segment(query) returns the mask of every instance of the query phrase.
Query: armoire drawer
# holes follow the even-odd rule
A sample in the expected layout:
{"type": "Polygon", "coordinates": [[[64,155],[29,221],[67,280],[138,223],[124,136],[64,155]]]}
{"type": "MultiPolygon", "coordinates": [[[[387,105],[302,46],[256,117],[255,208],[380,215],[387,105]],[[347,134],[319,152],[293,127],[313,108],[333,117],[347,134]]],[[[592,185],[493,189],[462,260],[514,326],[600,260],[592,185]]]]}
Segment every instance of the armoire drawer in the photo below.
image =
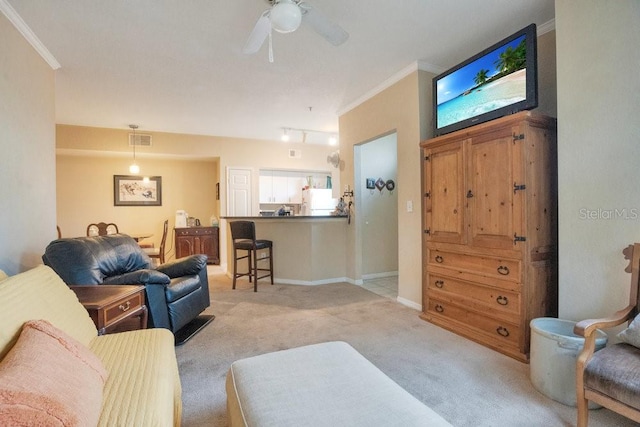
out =
{"type": "Polygon", "coordinates": [[[477,310],[484,310],[488,313],[495,312],[499,312],[505,314],[513,315],[513,321],[517,323],[521,309],[520,293],[480,285],[472,282],[468,282],[434,274],[429,274],[428,279],[428,296],[455,302],[461,305],[469,306],[477,310]]]}
{"type": "Polygon", "coordinates": [[[472,272],[478,274],[489,275],[510,280],[521,281],[520,261],[512,259],[504,259],[456,253],[437,250],[429,250],[429,263],[435,266],[457,269],[472,272]]]}
{"type": "Polygon", "coordinates": [[[471,328],[484,332],[483,336],[487,335],[499,342],[515,346],[519,345],[521,331],[519,327],[513,324],[489,317],[485,314],[479,314],[440,300],[429,298],[428,307],[429,314],[438,316],[454,320],[463,323],[471,328]]]}

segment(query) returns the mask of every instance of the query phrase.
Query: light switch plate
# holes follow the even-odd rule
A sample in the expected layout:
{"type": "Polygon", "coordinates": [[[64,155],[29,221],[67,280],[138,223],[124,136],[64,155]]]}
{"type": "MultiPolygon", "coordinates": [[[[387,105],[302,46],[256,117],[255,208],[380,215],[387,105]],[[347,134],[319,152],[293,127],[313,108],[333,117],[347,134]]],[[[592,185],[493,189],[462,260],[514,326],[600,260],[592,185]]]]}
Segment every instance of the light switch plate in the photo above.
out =
{"type": "Polygon", "coordinates": [[[413,202],[410,200],[409,199],[406,203],[406,208],[407,212],[413,212],[413,202]]]}

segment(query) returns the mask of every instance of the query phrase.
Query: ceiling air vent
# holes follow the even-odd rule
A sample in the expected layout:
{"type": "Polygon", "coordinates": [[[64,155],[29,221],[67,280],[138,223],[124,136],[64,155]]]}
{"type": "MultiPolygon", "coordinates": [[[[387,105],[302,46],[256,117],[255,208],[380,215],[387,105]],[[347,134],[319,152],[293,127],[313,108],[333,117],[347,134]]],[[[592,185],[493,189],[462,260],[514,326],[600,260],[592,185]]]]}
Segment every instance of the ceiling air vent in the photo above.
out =
{"type": "Polygon", "coordinates": [[[135,139],[134,140],[134,135],[133,133],[129,133],[129,146],[147,146],[147,147],[152,145],[152,136],[148,134],[142,134],[136,133],[135,135],[135,139]]]}
{"type": "Polygon", "coordinates": [[[289,158],[301,158],[301,150],[291,149],[288,150],[289,154],[289,158]]]}

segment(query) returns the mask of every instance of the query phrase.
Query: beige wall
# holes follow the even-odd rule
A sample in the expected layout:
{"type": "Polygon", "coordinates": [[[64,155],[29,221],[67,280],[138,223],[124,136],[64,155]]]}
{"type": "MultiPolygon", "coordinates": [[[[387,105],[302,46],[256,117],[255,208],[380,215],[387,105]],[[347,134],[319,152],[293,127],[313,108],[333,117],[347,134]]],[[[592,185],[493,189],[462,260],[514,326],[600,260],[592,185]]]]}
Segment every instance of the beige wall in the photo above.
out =
{"type": "MultiPolygon", "coordinates": [[[[128,167],[131,162],[131,157],[110,157],[63,155],[57,155],[57,200],[58,222],[64,237],[85,236],[88,223],[101,222],[112,222],[118,225],[120,232],[131,234],[154,233],[148,241],[159,247],[164,220],[169,219],[169,231],[174,227],[175,211],[179,209],[185,210],[192,216],[200,219],[203,225],[208,225],[210,216],[216,213],[215,185],[218,179],[218,166],[215,160],[204,161],[148,158],[138,160],[141,170],[141,175],[158,176],[162,177],[162,206],[114,206],[114,175],[129,175],[128,167]]],[[[167,251],[174,247],[172,232],[167,239],[167,251]]]]}
{"type": "MultiPolygon", "coordinates": [[[[398,200],[398,239],[398,247],[401,248],[398,261],[398,294],[400,299],[412,305],[419,305],[421,300],[421,253],[420,178],[419,143],[421,136],[421,97],[430,95],[421,91],[419,76],[431,77],[428,73],[421,71],[413,73],[340,117],[339,121],[341,156],[345,162],[344,170],[340,170],[342,186],[349,184],[353,188],[361,188],[354,185],[354,171],[353,164],[354,146],[370,140],[393,131],[397,132],[398,175],[396,185],[398,200]],[[414,212],[405,212],[406,201],[412,201],[414,205],[414,212]]],[[[357,281],[362,278],[362,252],[359,245],[363,238],[363,224],[354,220],[348,229],[347,256],[347,275],[357,281]]]]}
{"type": "Polygon", "coordinates": [[[55,141],[54,72],[0,12],[0,175],[2,182],[0,189],[0,268],[9,274],[15,274],[41,263],[41,256],[47,243],[56,237],[55,196],[55,141]]]}
{"type": "Polygon", "coordinates": [[[640,120],[640,78],[638,72],[640,53],[637,48],[640,43],[640,3],[636,0],[622,0],[611,2],[585,0],[580,2],[556,1],[559,152],[559,242],[560,274],[559,315],[564,318],[575,320],[605,315],[623,307],[628,300],[629,275],[623,272],[626,264],[620,251],[629,244],[640,241],[640,200],[638,186],[640,179],[640,120]]]}
{"type": "MultiPolygon", "coordinates": [[[[399,280],[398,293],[400,301],[416,308],[421,308],[421,267],[422,263],[421,244],[421,224],[420,161],[419,142],[432,136],[432,80],[434,74],[420,70],[411,74],[340,117],[340,135],[341,157],[346,161],[341,176],[342,183],[354,186],[353,147],[392,131],[397,131],[398,165],[397,191],[398,197],[398,238],[399,258],[398,262],[399,280]],[[407,202],[413,203],[413,212],[407,212],[407,202]]],[[[539,111],[552,116],[556,116],[555,31],[551,31],[538,38],[539,111]]],[[[348,275],[358,281],[363,274],[361,243],[363,239],[363,225],[356,220],[348,230],[348,275]]]]}
{"type": "MultiPolygon", "coordinates": [[[[324,145],[307,144],[156,132],[143,129],[142,124],[138,132],[152,135],[152,147],[139,147],[136,151],[142,174],[159,175],[163,177],[163,208],[147,207],[113,207],[113,174],[127,175],[133,152],[128,145],[129,130],[125,124],[122,129],[111,129],[64,125],[57,125],[56,130],[56,142],[59,162],[67,162],[75,165],[73,170],[60,172],[62,180],[56,186],[63,195],[58,198],[61,227],[64,235],[79,235],[88,221],[108,220],[109,216],[120,218],[132,227],[148,209],[153,217],[155,238],[159,239],[162,221],[168,217],[173,227],[175,210],[183,209],[206,224],[214,211],[218,217],[226,215],[226,171],[228,167],[242,167],[252,169],[252,187],[256,208],[258,204],[259,170],[267,168],[302,170],[332,171],[335,191],[339,191],[340,181],[338,171],[326,162],[327,155],[337,148],[324,145]],[[95,196],[104,209],[98,210],[88,204],[81,204],[72,198],[76,181],[85,176],[95,176],[96,184],[100,186],[100,195],[95,196]],[[301,150],[301,158],[289,158],[289,149],[301,150]],[[220,201],[216,203],[214,187],[220,181],[220,201]],[[79,164],[86,161],[99,166],[97,171],[79,164]],[[78,207],[79,213],[67,207],[66,202],[78,207]],[[191,170],[194,164],[202,165],[196,170],[191,170]]],[[[227,245],[221,244],[221,265],[226,263],[227,245]]],[[[224,243],[227,238],[227,229],[221,227],[221,239],[224,243]]],[[[87,185],[94,184],[89,179],[87,185]]]]}

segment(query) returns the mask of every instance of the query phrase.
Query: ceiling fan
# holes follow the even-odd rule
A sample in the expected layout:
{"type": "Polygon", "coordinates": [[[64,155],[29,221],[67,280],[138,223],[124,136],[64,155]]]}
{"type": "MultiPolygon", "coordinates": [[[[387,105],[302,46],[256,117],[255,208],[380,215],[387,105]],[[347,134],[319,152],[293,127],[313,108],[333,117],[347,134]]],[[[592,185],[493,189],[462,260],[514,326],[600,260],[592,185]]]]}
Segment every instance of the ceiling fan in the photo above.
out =
{"type": "Polygon", "coordinates": [[[327,163],[332,165],[334,168],[338,168],[340,164],[340,158],[339,151],[334,151],[327,156],[327,163]]]}
{"type": "Polygon", "coordinates": [[[331,21],[314,7],[302,0],[265,0],[272,6],[261,14],[242,50],[246,54],[252,54],[257,52],[268,37],[269,41],[269,61],[273,63],[272,39],[271,35],[273,30],[283,33],[289,33],[298,29],[302,22],[306,23],[316,32],[335,46],[342,44],[348,39],[349,35],[342,27],[331,21]]]}

